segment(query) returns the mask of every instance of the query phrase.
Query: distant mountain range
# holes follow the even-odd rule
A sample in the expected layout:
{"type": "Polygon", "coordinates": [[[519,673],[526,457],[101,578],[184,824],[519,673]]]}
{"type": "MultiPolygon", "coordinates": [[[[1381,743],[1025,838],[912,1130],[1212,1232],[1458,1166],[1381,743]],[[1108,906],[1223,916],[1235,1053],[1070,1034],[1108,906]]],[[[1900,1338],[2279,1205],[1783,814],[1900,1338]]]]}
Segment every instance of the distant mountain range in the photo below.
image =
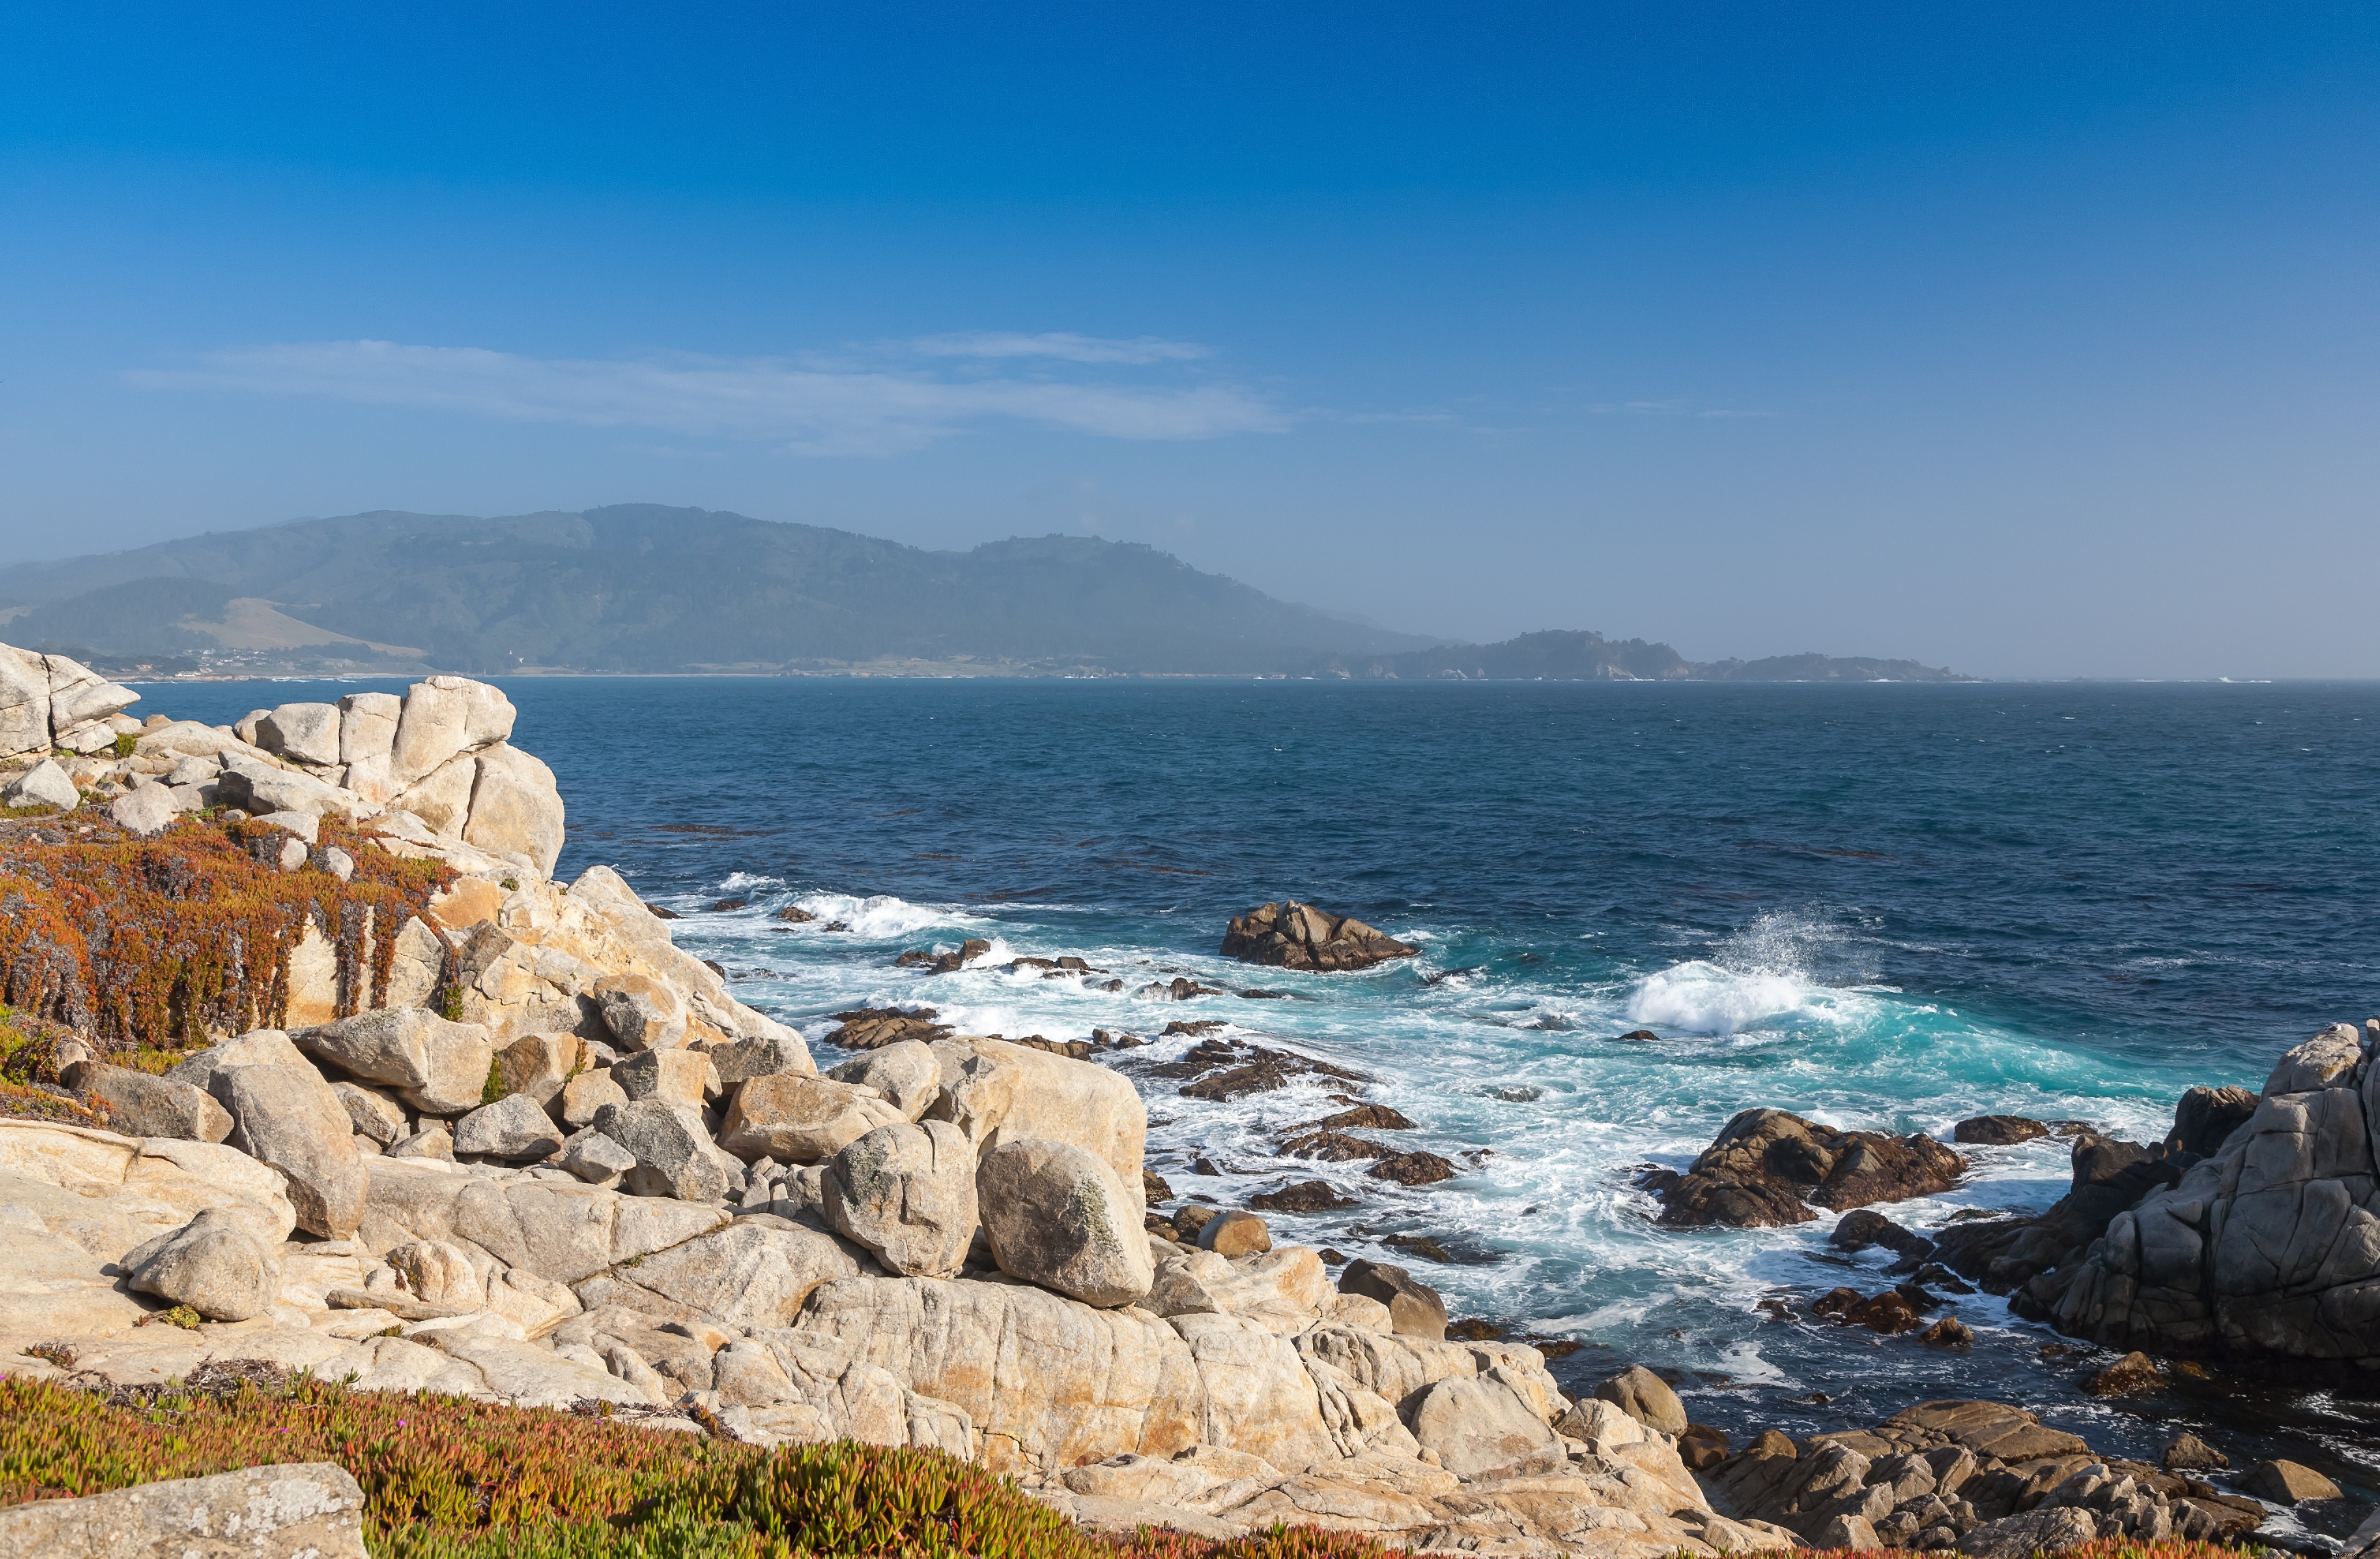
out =
{"type": "Polygon", "coordinates": [[[1842,680],[1969,680],[1912,663],[1801,656],[1757,662],[1687,663],[1667,645],[1575,632],[1534,633],[1493,646],[1457,645],[1358,623],[1274,598],[1142,544],[1060,536],[989,542],[966,552],[936,552],[817,526],[764,521],[725,512],[630,505],[493,518],[379,512],[196,537],[115,554],[0,568],[0,639],[85,656],[116,673],[303,674],[419,673],[858,673],[880,675],[1299,675],[1415,678],[1842,680]]]}

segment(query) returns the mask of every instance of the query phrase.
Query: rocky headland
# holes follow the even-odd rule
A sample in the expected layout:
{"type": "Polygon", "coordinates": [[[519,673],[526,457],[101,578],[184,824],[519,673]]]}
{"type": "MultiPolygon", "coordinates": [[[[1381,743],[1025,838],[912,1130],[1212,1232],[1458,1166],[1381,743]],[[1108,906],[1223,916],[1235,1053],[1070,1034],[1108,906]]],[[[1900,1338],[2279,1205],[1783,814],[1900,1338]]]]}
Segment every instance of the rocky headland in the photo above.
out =
{"type": "MultiPolygon", "coordinates": [[[[1348,1088],[1342,1106],[1284,1135],[1283,1154],[1422,1186],[1458,1173],[1449,1160],[1384,1139],[1415,1127],[1331,1064],[1205,1032],[1179,1061],[1144,1064],[1128,1037],[1064,1041],[963,1034],[925,1008],[843,1013],[823,1070],[799,1032],[743,1005],[609,867],[554,881],[565,815],[550,770],[512,745],[513,709],[498,688],[462,678],[260,712],[226,728],[130,714],[137,697],[67,661],[0,648],[0,903],[8,917],[0,988],[12,1011],[0,1092],[0,1372],[15,1381],[116,1393],[232,1369],[307,1372],[365,1392],[444,1393],[768,1447],[852,1441],[972,1461],[1087,1529],[1168,1527],[1206,1538],[1317,1525],[1424,1551],[1637,1555],[1885,1544],[2014,1555],[2099,1538],[2233,1538],[2316,1487],[2278,1463],[2230,1473],[2179,1443],[2159,1467],[2121,1461],[2001,1404],[1921,1403],[1867,1430],[1730,1444],[1641,1367],[1568,1394],[1537,1346],[1462,1321],[1408,1269],[1275,1241],[1263,1215],[1341,1205],[1321,1179],[1268,1187],[1236,1207],[1176,1197],[1144,1163],[1148,1114],[1127,1066],[1200,1097],[1230,1098],[1315,1075],[1348,1088]]],[[[1931,1138],[1836,1131],[1777,1110],[1747,1110],[1689,1170],[1655,1184],[1668,1225],[1799,1223],[1844,1212],[1837,1236],[1892,1248],[1907,1281],[1814,1313],[1895,1333],[1972,1280],[2090,1342],[2181,1356],[2311,1358],[2380,1370],[2380,1288],[2368,1033],[2341,1027],[2290,1052],[2257,1099],[2192,1095],[2155,1149],[2078,1137],[2074,1193],[2039,1219],[1958,1222],[1928,1234],[1864,1209],[1937,1193],[1967,1165],[1931,1138]]],[[[1353,970],[1417,951],[1349,918],[1287,901],[1233,920],[1225,951],[1291,969],[1353,970]]]]}

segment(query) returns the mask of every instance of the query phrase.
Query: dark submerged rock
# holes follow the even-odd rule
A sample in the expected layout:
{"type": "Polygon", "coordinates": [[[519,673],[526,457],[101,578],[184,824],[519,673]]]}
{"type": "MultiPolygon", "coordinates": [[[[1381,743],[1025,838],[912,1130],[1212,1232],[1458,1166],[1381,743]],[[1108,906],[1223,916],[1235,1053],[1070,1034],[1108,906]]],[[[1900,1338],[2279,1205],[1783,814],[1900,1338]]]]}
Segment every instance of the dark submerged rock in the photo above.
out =
{"type": "Polygon", "coordinates": [[[1307,1214],[1344,1210],[1358,1205],[1355,1199],[1340,1195],[1326,1182],[1318,1179],[1291,1184],[1269,1192],[1257,1194],[1248,1199],[1248,1207],[1257,1212],[1299,1213],[1307,1214]]]}
{"type": "Polygon", "coordinates": [[[1352,917],[1337,916],[1305,902],[1270,902],[1230,920],[1220,946],[1221,955],[1247,962],[1292,968],[1323,971],[1361,970],[1391,959],[1416,956],[1420,948],[1389,937],[1352,917]]]}
{"type": "Polygon", "coordinates": [[[1958,1122],[1953,1130],[1953,1140],[1961,1145],[2011,1145],[2048,1136],[2051,1128],[2039,1121],[2016,1115],[1992,1114],[1973,1117],[1958,1122]]]}
{"type": "Polygon", "coordinates": [[[1900,1139],[1879,1133],[1837,1131],[1779,1109],[1754,1109],[1738,1114],[1679,1180],[1658,1188],[1665,1206],[1658,1222],[1667,1226],[1769,1226],[1814,1221],[1810,1204],[1838,1212],[1938,1193],[1949,1188],[1966,1169],[1965,1160],[1923,1133],[1900,1139]]]}

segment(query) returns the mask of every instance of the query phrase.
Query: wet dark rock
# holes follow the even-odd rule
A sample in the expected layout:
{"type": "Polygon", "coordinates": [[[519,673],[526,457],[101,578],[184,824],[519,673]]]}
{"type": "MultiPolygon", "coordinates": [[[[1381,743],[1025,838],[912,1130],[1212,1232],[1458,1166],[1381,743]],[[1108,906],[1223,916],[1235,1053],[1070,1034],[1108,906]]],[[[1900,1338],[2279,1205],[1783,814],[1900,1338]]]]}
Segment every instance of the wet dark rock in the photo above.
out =
{"type": "Polygon", "coordinates": [[[1269,1192],[1257,1194],[1248,1199],[1248,1205],[1253,1211],[1310,1214],[1344,1210],[1357,1205],[1356,1199],[1341,1195],[1326,1182],[1318,1179],[1291,1184],[1269,1192]]]}
{"type": "Polygon", "coordinates": [[[1376,1103],[1365,1103],[1291,1129],[1293,1136],[1309,1131],[1355,1129],[1404,1130],[1418,1129],[1417,1124],[1392,1108],[1376,1103]]]}
{"type": "Polygon", "coordinates": [[[774,911],[773,920],[788,924],[801,924],[813,922],[818,919],[814,914],[795,906],[787,905],[774,911]]]}
{"type": "Polygon", "coordinates": [[[1621,1042],[1636,1042],[1659,1041],[1660,1036],[1653,1030],[1641,1029],[1617,1036],[1617,1040],[1621,1042]]]}
{"type": "Polygon", "coordinates": [[[1511,1329],[1507,1326],[1483,1318],[1467,1318],[1450,1322],[1446,1332],[1447,1339],[1454,1341],[1498,1341],[1509,1336],[1511,1329]]]}
{"type": "Polygon", "coordinates": [[[903,952],[896,959],[896,967],[921,968],[929,974],[941,974],[959,971],[971,960],[989,953],[991,944],[986,939],[971,938],[965,940],[956,952],[938,954],[927,949],[914,949],[903,952]]]}
{"type": "Polygon", "coordinates": [[[2082,1386],[2084,1393],[2096,1397],[2111,1397],[2163,1389],[2168,1384],[2165,1373],[2147,1354],[2135,1351],[2093,1375],[2082,1386]]]}
{"type": "Polygon", "coordinates": [[[750,899],[743,897],[726,897],[714,902],[710,907],[710,911],[716,913],[735,911],[749,907],[750,899]]]}
{"type": "Polygon", "coordinates": [[[2211,1471],[2227,1469],[2230,1467],[2229,1457],[2192,1433],[2183,1431],[2169,1437],[2161,1450],[2161,1465],[2168,1472],[2211,1471]]]}
{"type": "Polygon", "coordinates": [[[1211,1158],[1201,1155],[1193,1160],[1193,1171],[1199,1175],[1211,1177],[1220,1176],[1226,1172],[1219,1167],[1211,1158]]]}
{"type": "Polygon", "coordinates": [[[1341,1293],[1372,1297],[1389,1309],[1392,1332],[1440,1342],[1446,1336],[1447,1318],[1443,1299],[1434,1288],[1414,1278],[1403,1268],[1359,1259],[1347,1264],[1337,1285],[1341,1293]]]}
{"type": "Polygon", "coordinates": [[[1971,1328],[1954,1317],[1943,1317],[1919,1334],[1918,1341],[1925,1346],[1948,1351],[1965,1352],[1972,1350],[1975,1336],[1971,1328]]]}
{"type": "Polygon", "coordinates": [[[1680,1457],[1692,1471],[1706,1471],[1718,1467],[1728,1459],[1731,1452],[1730,1439],[1725,1431],[1709,1426],[1690,1423],[1679,1439],[1677,1448],[1680,1457]]]}
{"type": "Polygon", "coordinates": [[[1145,1202],[1154,1203],[1172,1200],[1173,1194],[1169,1185],[1161,1176],[1144,1167],[1142,1174],[1145,1202]]]}
{"type": "MultiPolygon", "coordinates": [[[[1813,1541],[1853,1517],[1870,1525],[1879,1539],[1903,1547],[1958,1547],[1970,1553],[2021,1555],[2034,1552],[2007,1523],[2038,1508],[2106,1538],[2217,1542],[2253,1529],[2264,1511],[2252,1501],[2224,1495],[2143,1464],[2098,1455],[2079,1437],[2043,1426],[2032,1412],[1988,1401],[1936,1401],[1918,1404],[1868,1428],[1828,1432],[1796,1441],[1775,1430],[1765,1431],[1701,1478],[1714,1508],[1736,1520],[1772,1520],[1813,1541]]],[[[1823,1393],[1798,1400],[1825,1407],[1823,1393]]]]}
{"type": "MultiPolygon", "coordinates": [[[[1004,1039],[1005,1042],[1062,1055],[1078,1060],[1087,1059],[1102,1048],[1092,1040],[1064,1041],[1052,1041],[1037,1034],[1004,1039]]],[[[998,1034],[987,1038],[1003,1039],[998,1034]]]]}
{"type": "Polygon", "coordinates": [[[1682,1177],[1658,1189],[1665,1207],[1658,1222],[1667,1226],[1769,1226],[1814,1221],[1810,1204],[1838,1212],[1938,1193],[1949,1188],[1966,1169],[1965,1160],[1923,1133],[1902,1138],[1870,1132],[1841,1132],[1777,1109],[1754,1109],[1737,1114],[1682,1177]]]}
{"type": "Polygon", "coordinates": [[[1369,1081],[1358,1074],[1334,1065],[1291,1053],[1260,1047],[1222,1037],[1205,1038],[1179,1060],[1148,1067],[1154,1077],[1195,1078],[1177,1090],[1184,1096],[1224,1102],[1255,1093],[1278,1090],[1300,1076],[1326,1076],[1354,1081],[1369,1081]]]}
{"type": "Polygon", "coordinates": [[[842,1025],[826,1037],[824,1043],[845,1050],[870,1050],[910,1039],[927,1042],[947,1038],[954,1031],[951,1027],[936,1023],[937,1010],[930,1007],[905,1008],[860,1008],[832,1015],[842,1025]]]}
{"type": "Polygon", "coordinates": [[[1317,971],[1346,971],[1368,968],[1387,960],[1417,956],[1419,948],[1389,937],[1352,917],[1337,916],[1309,904],[1289,901],[1266,904],[1231,920],[1221,942],[1221,954],[1246,962],[1317,971]]]}
{"type": "Polygon", "coordinates": [[[2011,1295],[2011,1308],[2028,1319],[2045,1319],[2046,1308],[2022,1291],[2034,1277],[2080,1258],[2086,1247],[2106,1233],[2109,1223],[2152,1190],[2176,1183],[2188,1163],[2180,1156],[2091,1133],[2076,1136],[2071,1152],[2072,1177],[2069,1193],[2037,1218],[1948,1228],[1937,1236],[1939,1257],[1955,1271],[1977,1282],[1988,1293],[2011,1295]]]}
{"type": "Polygon", "coordinates": [[[666,920],[674,920],[685,918],[677,912],[663,907],[645,902],[643,907],[655,918],[666,920]]]}
{"type": "Polygon", "coordinates": [[[1482,1090],[1487,1096],[1509,1102],[1528,1102],[1536,1101],[1542,1097],[1542,1090],[1533,1086],[1522,1085],[1509,1085],[1488,1088],[1482,1090]]]}
{"type": "Polygon", "coordinates": [[[2242,1480],[2252,1492],[2275,1504],[2291,1505],[2313,1501],[2335,1500],[2342,1497],[2342,1491],[2335,1481],[2312,1468],[2291,1461],[2277,1459],[2258,1463],[2244,1475],[2242,1480]]]}
{"type": "Polygon", "coordinates": [[[1446,1159],[1426,1151],[1413,1151],[1383,1159],[1366,1172],[1369,1176],[1412,1187],[1427,1186],[1454,1177],[1457,1172],[1453,1164],[1446,1159]]]}
{"type": "Polygon", "coordinates": [[[1924,1324],[1915,1305],[1899,1289],[1891,1289],[1872,1297],[1863,1297],[1854,1289],[1840,1286],[1821,1297],[1812,1305],[1813,1313],[1845,1326],[1858,1326],[1888,1335],[1915,1330],[1924,1324]]]}
{"type": "MultiPolygon", "coordinates": [[[[1926,1261],[1919,1264],[1908,1274],[1913,1283],[1958,1295],[1968,1295],[1977,1292],[1974,1288],[1939,1262],[1926,1261]]],[[[1904,1261],[1895,1263],[1888,1272],[1898,1276],[1909,1263],[1904,1261]]]]}
{"type": "Polygon", "coordinates": [[[2174,1123],[2163,1145],[2169,1153],[2181,1152],[2208,1158],[2219,1151],[2229,1136],[2254,1114],[2258,1095],[2247,1089],[2234,1086],[2218,1089],[2199,1086],[2188,1090],[2178,1103],[2174,1123]]]}
{"type": "Polygon", "coordinates": [[[1993,1114],[1968,1118],[1955,1124],[1953,1140],[1962,1145],[2013,1145],[2050,1135],[2050,1127],[2040,1121],[2015,1115],[1993,1114]]]}
{"type": "Polygon", "coordinates": [[[1204,1020],[1171,1020],[1161,1031],[1160,1037],[1176,1036],[1202,1037],[1219,1031],[1227,1026],[1225,1020],[1208,1019],[1204,1020]]]}
{"type": "Polygon", "coordinates": [[[1456,1258],[1437,1237],[1425,1235],[1400,1234],[1387,1236],[1380,1241],[1384,1246],[1402,1250],[1439,1264],[1455,1264],[1456,1258]]]}
{"type": "Polygon", "coordinates": [[[1334,1267],[1345,1265],[1348,1259],[1343,1253],[1328,1247],[1319,1249],[1317,1254],[1325,1265],[1334,1267]]]}
{"type": "Polygon", "coordinates": [[[1933,1254],[1935,1243],[1901,1226],[1882,1214],[1862,1208],[1845,1215],[1829,1236],[1830,1245],[1853,1252],[1879,1246],[1903,1257],[1922,1257],[1933,1254]]]}
{"type": "Polygon", "coordinates": [[[1391,1156],[1392,1151],[1381,1145],[1336,1131],[1310,1131],[1285,1140],[1277,1151],[1281,1156],[1337,1163],[1378,1160],[1391,1156]]]}

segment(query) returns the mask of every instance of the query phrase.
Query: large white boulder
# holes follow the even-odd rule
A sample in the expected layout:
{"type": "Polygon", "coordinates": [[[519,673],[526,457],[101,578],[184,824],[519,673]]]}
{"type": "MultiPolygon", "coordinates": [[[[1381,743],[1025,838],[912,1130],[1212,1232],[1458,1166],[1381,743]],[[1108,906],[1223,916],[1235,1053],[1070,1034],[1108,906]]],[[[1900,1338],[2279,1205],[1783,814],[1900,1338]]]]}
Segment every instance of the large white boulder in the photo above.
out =
{"type": "Polygon", "coordinates": [[[767,1155],[781,1163],[812,1163],[827,1159],[878,1127],[905,1123],[903,1114],[868,1089],[801,1073],[750,1078],[737,1086],[721,1131],[721,1146],[748,1162],[767,1155]]]}
{"type": "Polygon", "coordinates": [[[517,853],[535,861],[540,876],[550,876],[565,840],[565,810],[552,769],[532,755],[501,742],[478,754],[467,822],[461,831],[464,841],[480,848],[517,853]]]}
{"type": "Polygon", "coordinates": [[[535,1179],[489,1180],[433,1161],[381,1158],[370,1161],[370,1194],[358,1238],[366,1248],[379,1254],[416,1241],[443,1241],[558,1283],[572,1285],[724,1227],[730,1220],[724,1209],[662,1199],[632,1197],[589,1186],[535,1179]]]}
{"type": "Polygon", "coordinates": [[[152,1482],[82,1498],[34,1500],[0,1512],[0,1553],[42,1556],[46,1559],[181,1559],[237,1553],[260,1559],[367,1559],[361,1523],[365,1497],[352,1475],[333,1463],[279,1463],[202,1478],[152,1482]]]}
{"type": "Polygon", "coordinates": [[[974,1147],[948,1122],[880,1126],[842,1149],[828,1164],[822,1186],[825,1216],[837,1231],[873,1252],[885,1269],[903,1275],[950,1278],[958,1275],[978,1225],[974,1147]]]}
{"type": "Polygon", "coordinates": [[[411,686],[406,694],[393,740],[390,778],[397,786],[409,786],[457,755],[504,740],[510,736],[516,717],[514,707],[498,688],[460,676],[437,676],[411,686]]]}
{"type": "MultiPolygon", "coordinates": [[[[67,656],[53,654],[42,656],[48,674],[51,731],[59,744],[79,751],[96,749],[66,739],[80,728],[100,725],[140,700],[140,695],[129,688],[110,682],[67,656]]],[[[107,740],[112,743],[114,731],[107,731],[107,740]]]]}
{"type": "Polygon", "coordinates": [[[51,1230],[111,1261],[153,1236],[179,1227],[202,1209],[237,1208],[261,1241],[277,1248],[297,1224],[283,1175],[232,1147],[196,1141],[154,1139],[137,1140],[117,1134],[62,1125],[0,1119],[0,1172],[16,1185],[0,1201],[26,1202],[38,1186],[60,1194],[38,1210],[51,1230]]]}
{"type": "Polygon", "coordinates": [[[361,762],[387,760],[393,750],[398,721],[402,712],[402,700],[396,695],[375,691],[344,695],[337,704],[340,719],[337,761],[350,766],[361,762]]]}
{"type": "Polygon", "coordinates": [[[44,758],[31,769],[8,784],[0,793],[0,801],[11,807],[49,806],[63,811],[72,811],[79,803],[79,795],[73,782],[55,760],[44,758]]]}
{"type": "Polygon", "coordinates": [[[740,1171],[711,1139],[698,1111],[657,1098],[601,1106],[591,1123],[595,1131],[625,1150],[636,1161],[625,1175],[626,1188],[637,1195],[712,1204],[722,1200],[740,1181],[740,1171]]]}
{"type": "Polygon", "coordinates": [[[1084,1061],[997,1040],[965,1036],[933,1044],[941,1067],[941,1093],[928,1114],[953,1122],[983,1152],[1022,1139],[1077,1145],[1105,1161],[1128,1198],[1132,1227],[1140,1227],[1145,1208],[1141,1188],[1147,1109],[1131,1081],[1112,1070],[1084,1061]]]}
{"type": "Polygon", "coordinates": [[[274,1252],[255,1237],[243,1218],[231,1210],[212,1208],[201,1211],[188,1224],[138,1247],[121,1259],[131,1287],[193,1309],[211,1321],[241,1321],[263,1314],[273,1306],[280,1276],[274,1252]]]}
{"type": "Polygon", "coordinates": [[[39,655],[0,644],[0,759],[30,753],[47,753],[53,746],[51,722],[48,669],[39,655]]]}
{"type": "Polygon", "coordinates": [[[1138,1197],[1127,1195],[1105,1160],[1070,1143],[1020,1138],[985,1152],[977,1174],[977,1200],[989,1242],[1002,1272],[1099,1308],[1135,1304],[1149,1294],[1155,1272],[1138,1197]]]}
{"type": "Polygon", "coordinates": [[[310,1064],[294,1066],[257,1065],[220,1068],[211,1078],[209,1091],[232,1117],[235,1127],[226,1143],[284,1174],[299,1227],[327,1238],[343,1238],[356,1231],[365,1205],[369,1180],[345,1103],[310,1064]]]}
{"type": "Polygon", "coordinates": [[[1199,1443],[1207,1424],[1207,1393],[1189,1346],[1167,1322],[1135,1309],[1096,1309],[1035,1287],[994,1282],[856,1277],[827,1283],[812,1294],[799,1319],[802,1331],[827,1334],[851,1346],[856,1358],[887,1370],[907,1389],[964,1409],[980,1437],[982,1460],[995,1472],[1042,1479],[1079,1463],[1127,1452],[1167,1458],[1199,1443]]]}
{"type": "Polygon", "coordinates": [[[700,1321],[731,1330],[793,1325],[809,1296],[822,1285],[858,1274],[860,1267],[851,1251],[832,1236],[770,1214],[747,1214],[723,1229],[699,1236],[572,1286],[589,1309],[617,1304],[671,1321],[700,1321]]]}
{"type": "Polygon", "coordinates": [[[341,762],[341,714],[337,706],[325,702],[291,702],[278,706],[258,724],[258,745],[269,751],[311,766],[331,767],[341,762]]]}
{"type": "Polygon", "coordinates": [[[456,1115],[480,1105],[495,1052],[485,1029],[476,1024],[452,1022],[419,1007],[374,1008],[299,1032],[297,1044],[358,1078],[392,1087],[417,1109],[437,1115],[456,1115]]]}

